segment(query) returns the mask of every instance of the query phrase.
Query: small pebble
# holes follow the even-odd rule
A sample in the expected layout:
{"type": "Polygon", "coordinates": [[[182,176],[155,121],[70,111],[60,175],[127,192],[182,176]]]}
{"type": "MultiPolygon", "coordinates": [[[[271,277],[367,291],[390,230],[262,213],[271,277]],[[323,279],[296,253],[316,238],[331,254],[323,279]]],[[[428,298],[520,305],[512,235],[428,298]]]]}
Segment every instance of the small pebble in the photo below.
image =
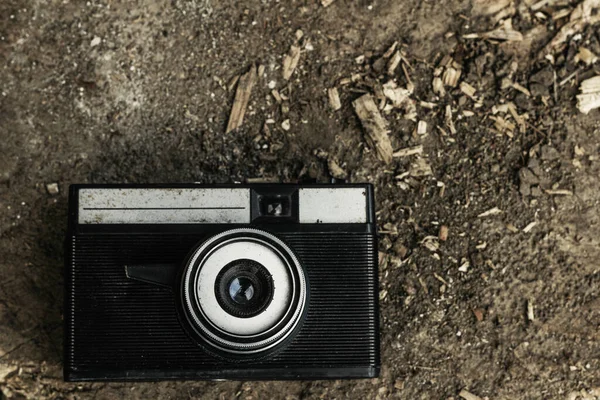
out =
{"type": "Polygon", "coordinates": [[[97,37],[94,37],[90,44],[90,45],[92,48],[98,46],[101,42],[101,38],[96,36],[97,37]]]}

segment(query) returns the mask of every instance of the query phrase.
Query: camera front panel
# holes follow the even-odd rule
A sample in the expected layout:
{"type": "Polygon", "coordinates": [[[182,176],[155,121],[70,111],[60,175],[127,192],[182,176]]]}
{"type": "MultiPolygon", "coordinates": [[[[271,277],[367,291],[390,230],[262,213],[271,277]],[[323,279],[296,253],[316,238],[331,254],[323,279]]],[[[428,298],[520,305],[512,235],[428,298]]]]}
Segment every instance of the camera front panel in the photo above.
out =
{"type": "MultiPolygon", "coordinates": [[[[379,366],[378,295],[376,237],[371,223],[357,224],[278,222],[266,222],[263,215],[261,220],[248,224],[93,224],[84,226],[74,223],[67,241],[65,378],[71,380],[222,379],[297,379],[363,377],[377,376],[379,366]],[[232,357],[215,349],[192,332],[182,316],[180,298],[176,290],[128,278],[123,267],[132,264],[179,265],[183,274],[185,263],[198,245],[226,231],[249,228],[269,232],[292,249],[302,268],[309,284],[306,308],[297,331],[272,351],[253,357],[232,357]]],[[[226,281],[228,290],[241,282],[232,278],[226,281]]],[[[71,220],[78,221],[74,212],[71,220]]]]}

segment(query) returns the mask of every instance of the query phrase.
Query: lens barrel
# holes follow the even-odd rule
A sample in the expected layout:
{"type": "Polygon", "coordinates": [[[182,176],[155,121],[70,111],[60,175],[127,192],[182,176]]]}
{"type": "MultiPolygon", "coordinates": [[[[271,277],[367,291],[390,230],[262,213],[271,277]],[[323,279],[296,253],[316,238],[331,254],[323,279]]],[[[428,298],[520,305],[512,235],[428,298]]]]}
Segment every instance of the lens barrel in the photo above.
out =
{"type": "Polygon", "coordinates": [[[237,356],[254,356],[275,350],[298,332],[306,313],[308,294],[307,281],[303,268],[292,250],[280,238],[261,230],[244,228],[226,231],[210,238],[195,249],[186,263],[181,280],[181,296],[183,313],[188,331],[202,344],[208,344],[218,351],[237,356]]]}
{"type": "Polygon", "coordinates": [[[219,273],[214,286],[216,298],[223,309],[233,316],[240,318],[250,318],[259,314],[269,305],[273,298],[274,289],[272,276],[263,265],[253,260],[245,259],[235,260],[226,265],[219,273]]]}

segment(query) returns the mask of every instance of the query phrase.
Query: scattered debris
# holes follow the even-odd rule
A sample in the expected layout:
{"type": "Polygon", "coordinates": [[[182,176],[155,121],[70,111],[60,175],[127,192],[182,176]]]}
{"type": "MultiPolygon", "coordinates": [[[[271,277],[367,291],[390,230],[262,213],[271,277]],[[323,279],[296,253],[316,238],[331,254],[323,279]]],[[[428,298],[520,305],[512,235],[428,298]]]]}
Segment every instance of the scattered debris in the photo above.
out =
{"type": "Polygon", "coordinates": [[[419,146],[410,147],[398,150],[397,151],[393,153],[393,157],[405,157],[417,154],[422,154],[423,152],[423,146],[421,145],[417,145],[419,146]]]}
{"type": "Polygon", "coordinates": [[[335,158],[331,157],[328,160],[328,166],[331,176],[337,179],[346,179],[347,175],[347,173],[342,169],[338,163],[335,158]]]}
{"type": "Polygon", "coordinates": [[[301,48],[295,45],[292,45],[288,54],[284,57],[282,75],[285,80],[289,80],[297,66],[299,61],[301,52],[301,48]]]}
{"type": "Polygon", "coordinates": [[[286,130],[284,131],[289,131],[291,127],[291,124],[289,119],[287,119],[283,121],[281,125],[282,129],[286,130]]]}
{"type": "Polygon", "coordinates": [[[394,108],[402,109],[404,112],[404,119],[416,120],[417,113],[416,106],[416,102],[409,97],[413,94],[414,88],[410,83],[406,88],[399,88],[394,81],[390,80],[383,85],[383,93],[385,97],[391,101],[394,108]]]}
{"type": "Polygon", "coordinates": [[[514,137],[514,133],[516,126],[512,123],[510,122],[506,119],[500,116],[492,116],[489,118],[495,122],[494,126],[496,130],[500,133],[504,133],[511,138],[514,137]]]}
{"type": "Polygon", "coordinates": [[[552,53],[560,46],[567,41],[567,39],[584,29],[587,25],[591,25],[600,22],[600,12],[596,12],[593,16],[592,12],[600,7],[600,0],[584,0],[576,6],[571,13],[569,20],[545,47],[540,54],[540,58],[552,53]]]}
{"type": "Polygon", "coordinates": [[[491,209],[478,215],[478,218],[482,218],[495,215],[501,214],[503,212],[497,207],[495,207],[491,209]]]}
{"type": "Polygon", "coordinates": [[[328,95],[329,103],[332,109],[336,111],[342,108],[341,103],[339,95],[337,88],[331,88],[329,89],[328,90],[328,95]]]}
{"type": "Polygon", "coordinates": [[[464,389],[460,391],[459,396],[463,398],[465,400],[482,400],[480,397],[475,395],[464,389]]]}
{"type": "Polygon", "coordinates": [[[321,0],[321,3],[323,7],[327,7],[332,4],[335,0],[321,0]]]}
{"type": "Polygon", "coordinates": [[[585,80],[581,83],[580,90],[581,94],[577,95],[577,107],[581,113],[588,114],[592,110],[600,107],[600,76],[595,76],[595,77],[585,80]]]}
{"type": "Polygon", "coordinates": [[[466,273],[468,270],[470,266],[470,262],[465,258],[462,258],[461,260],[461,264],[457,271],[461,272],[466,273]]]}
{"type": "Polygon", "coordinates": [[[237,87],[233,105],[226,130],[227,133],[238,128],[242,125],[244,117],[253,87],[255,85],[257,78],[257,70],[255,65],[253,64],[248,72],[240,77],[237,87]]]}
{"type": "Polygon", "coordinates": [[[478,322],[482,322],[484,318],[484,310],[480,308],[477,308],[472,310],[475,317],[478,322]]]}
{"type": "Polygon", "coordinates": [[[446,241],[448,238],[448,226],[444,225],[441,225],[440,227],[438,236],[440,241],[446,241]]]}
{"type": "Polygon", "coordinates": [[[367,134],[366,137],[371,147],[374,147],[379,158],[387,164],[392,162],[393,151],[390,139],[388,135],[389,131],[387,122],[382,116],[371,94],[365,94],[354,101],[353,105],[358,116],[367,134]]]}
{"type": "Polygon", "coordinates": [[[417,134],[422,136],[427,134],[427,122],[422,120],[421,119],[418,123],[417,128],[417,134]]]}
{"type": "Polygon", "coordinates": [[[398,390],[403,390],[405,386],[405,384],[403,380],[401,380],[397,379],[394,384],[394,388],[396,388],[398,390]]]}
{"type": "Polygon", "coordinates": [[[55,195],[59,194],[59,188],[58,183],[50,183],[46,185],[46,189],[47,191],[50,195],[55,195]]]}

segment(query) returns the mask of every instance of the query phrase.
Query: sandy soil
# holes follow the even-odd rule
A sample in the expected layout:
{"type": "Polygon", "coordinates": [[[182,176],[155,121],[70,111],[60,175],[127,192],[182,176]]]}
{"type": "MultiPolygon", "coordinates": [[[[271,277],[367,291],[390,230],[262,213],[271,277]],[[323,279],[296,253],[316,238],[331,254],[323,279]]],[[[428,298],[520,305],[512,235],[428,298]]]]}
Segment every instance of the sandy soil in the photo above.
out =
{"type": "Polygon", "coordinates": [[[552,52],[552,61],[539,53],[568,19],[578,1],[559,1],[532,11],[533,1],[497,1],[508,7],[483,15],[482,0],[418,0],[336,1],[326,9],[317,0],[279,1],[182,0],[162,1],[73,1],[3,0],[0,5],[0,387],[5,398],[328,398],[458,399],[461,390],[489,399],[600,399],[600,297],[599,110],[583,116],[574,106],[580,80],[596,75],[599,67],[578,62],[575,57],[582,46],[600,55],[598,26],[588,26],[552,52]],[[86,182],[234,182],[257,178],[285,182],[304,180],[328,182],[335,173],[333,159],[350,181],[375,183],[381,234],[381,279],[382,373],[379,379],[355,381],[280,382],[195,382],[68,384],[62,383],[62,241],[65,233],[68,184],[86,182]],[[391,78],[403,87],[412,82],[417,113],[415,121],[404,119],[404,110],[384,112],[394,149],[423,145],[423,155],[395,158],[385,165],[368,144],[351,102],[364,93],[373,93],[391,78]],[[243,127],[224,134],[235,91],[230,82],[254,63],[265,67],[253,92],[243,127]],[[460,79],[477,89],[471,98],[458,88],[446,87],[444,95],[433,93],[432,80],[447,54],[462,71],[460,79]],[[523,41],[464,39],[465,34],[491,31],[502,18],[512,18],[514,28],[525,36],[523,41]],[[379,72],[375,63],[396,40],[404,57],[401,68],[379,72]],[[282,60],[294,42],[303,48],[299,63],[289,83],[282,78],[282,60]],[[342,108],[336,112],[328,105],[327,88],[339,89],[342,108]],[[512,102],[523,121],[523,130],[510,113],[498,111],[498,106],[512,102]],[[415,160],[431,167],[431,175],[414,174],[415,160]],[[516,124],[515,130],[499,128],[494,117],[516,124]],[[289,99],[278,105],[270,88],[278,90],[289,99]],[[454,134],[446,121],[446,105],[451,107],[454,134]],[[416,133],[417,120],[428,122],[425,134],[416,133]],[[448,227],[447,241],[438,239],[441,225],[448,227]],[[521,85],[525,91],[503,85],[504,80],[521,85]],[[59,193],[50,193],[46,185],[58,183],[59,193]]]}

